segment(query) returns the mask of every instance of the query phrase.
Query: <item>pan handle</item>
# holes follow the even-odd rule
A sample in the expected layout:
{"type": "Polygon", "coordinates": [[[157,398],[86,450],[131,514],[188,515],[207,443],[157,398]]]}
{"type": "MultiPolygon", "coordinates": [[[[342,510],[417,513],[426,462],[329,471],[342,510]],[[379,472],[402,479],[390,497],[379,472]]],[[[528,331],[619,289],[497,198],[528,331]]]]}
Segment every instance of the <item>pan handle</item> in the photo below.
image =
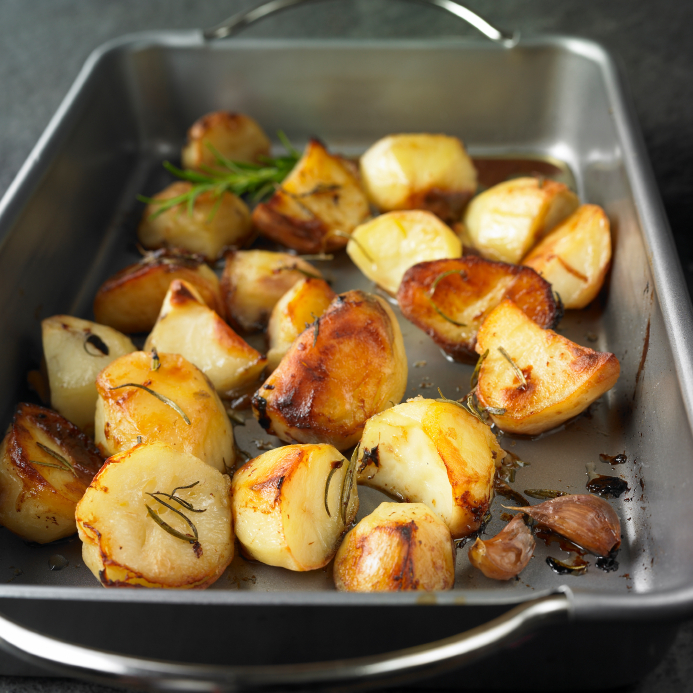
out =
{"type": "Polygon", "coordinates": [[[302,664],[263,666],[215,666],[188,664],[126,656],[72,644],[37,633],[0,616],[0,647],[15,656],[60,674],[107,684],[160,692],[233,693],[244,691],[276,691],[305,690],[329,687],[331,691],[351,689],[357,684],[361,688],[407,681],[464,665],[494,652],[516,640],[520,636],[543,625],[568,620],[571,608],[567,593],[555,593],[520,605],[488,623],[449,638],[394,652],[348,660],[302,664]]]}
{"type": "MultiPolygon", "coordinates": [[[[206,40],[211,40],[225,38],[238,32],[252,24],[278,12],[318,0],[270,0],[254,8],[235,14],[219,24],[203,31],[203,35],[206,40]]],[[[474,27],[488,38],[503,45],[508,48],[514,47],[519,41],[519,32],[508,32],[494,27],[477,14],[466,7],[452,0],[412,0],[419,3],[440,8],[465,21],[474,27]]]]}

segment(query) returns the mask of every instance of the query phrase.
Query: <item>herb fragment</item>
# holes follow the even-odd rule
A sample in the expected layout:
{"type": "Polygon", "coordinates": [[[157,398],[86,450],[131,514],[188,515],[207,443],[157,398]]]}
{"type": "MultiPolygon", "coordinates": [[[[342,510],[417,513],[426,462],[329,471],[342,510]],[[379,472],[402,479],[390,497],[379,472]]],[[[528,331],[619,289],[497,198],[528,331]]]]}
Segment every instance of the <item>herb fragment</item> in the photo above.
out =
{"type": "Polygon", "coordinates": [[[498,350],[502,355],[506,359],[513,369],[516,375],[520,381],[523,389],[527,387],[527,382],[524,375],[522,371],[513,360],[507,352],[502,346],[498,346],[498,350]]]}
{"type": "Polygon", "coordinates": [[[314,319],[314,333],[313,342],[312,346],[315,347],[316,345],[319,334],[319,322],[320,318],[315,316],[311,311],[311,315],[314,319]]]}
{"type": "Polygon", "coordinates": [[[360,442],[355,448],[353,452],[343,480],[341,495],[341,511],[343,523],[346,524],[349,501],[353,484],[354,476],[358,459],[358,454],[360,450],[360,442]]]}
{"type": "Polygon", "coordinates": [[[157,371],[161,366],[161,362],[157,352],[156,348],[152,348],[152,360],[151,371],[157,371]]]}
{"type": "Polygon", "coordinates": [[[117,390],[126,387],[133,387],[141,389],[156,397],[156,398],[173,409],[183,418],[187,425],[191,425],[191,421],[179,406],[172,400],[148,387],[141,384],[131,383],[127,383],[119,386],[108,388],[111,390],[117,390]]]}
{"type": "MultiPolygon", "coordinates": [[[[42,450],[51,456],[55,459],[60,463],[62,469],[69,471],[75,476],[77,476],[73,466],[67,459],[55,451],[39,442],[37,442],[37,446],[42,450]]],[[[38,464],[42,464],[44,466],[54,466],[47,463],[38,462],[38,464]]]]}
{"type": "Polygon", "coordinates": [[[284,266],[280,267],[275,271],[295,271],[309,278],[318,279],[323,279],[318,274],[312,273],[297,266],[296,264],[292,266],[284,266]]]}
{"type": "Polygon", "coordinates": [[[467,274],[465,270],[461,269],[459,270],[449,270],[438,275],[432,284],[427,296],[430,303],[437,313],[446,320],[457,326],[466,327],[466,324],[455,320],[449,316],[445,314],[435,302],[433,298],[437,287],[440,281],[446,277],[455,274],[459,274],[465,281],[467,278],[467,274]]]}
{"type": "Polygon", "coordinates": [[[366,250],[362,243],[351,234],[346,233],[340,230],[334,230],[331,235],[337,235],[335,236],[346,238],[353,242],[359,249],[369,262],[374,265],[376,264],[372,257],[366,250]]]}
{"type": "Polygon", "coordinates": [[[83,345],[85,352],[91,356],[109,355],[109,348],[103,340],[97,334],[89,333],[85,339],[83,345]],[[87,348],[89,344],[101,353],[94,353],[87,348]]]}
{"type": "Polygon", "coordinates": [[[489,349],[486,349],[483,354],[480,355],[475,366],[473,373],[471,377],[470,385],[471,389],[474,389],[478,383],[478,379],[482,364],[487,357],[489,353],[489,349]]]}
{"type": "Polygon", "coordinates": [[[324,499],[325,509],[329,518],[331,515],[328,504],[328,495],[331,481],[334,474],[339,469],[343,466],[343,460],[338,460],[332,463],[331,469],[327,477],[325,488],[324,499]]]}
{"type": "MultiPolygon", "coordinates": [[[[537,499],[550,499],[557,498],[562,496],[569,495],[567,493],[555,490],[547,489],[527,489],[523,492],[528,496],[537,499]]],[[[525,505],[529,505],[526,502],[525,505]]]]}

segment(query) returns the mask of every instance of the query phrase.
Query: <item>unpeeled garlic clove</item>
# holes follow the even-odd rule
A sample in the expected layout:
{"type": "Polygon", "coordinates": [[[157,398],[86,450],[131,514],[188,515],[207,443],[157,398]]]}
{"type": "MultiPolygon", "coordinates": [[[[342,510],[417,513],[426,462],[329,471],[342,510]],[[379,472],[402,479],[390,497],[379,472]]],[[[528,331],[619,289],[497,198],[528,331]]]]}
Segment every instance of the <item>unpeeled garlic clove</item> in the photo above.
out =
{"type": "Polygon", "coordinates": [[[522,516],[518,513],[506,526],[502,531],[490,540],[484,541],[478,538],[468,553],[471,563],[487,577],[499,580],[508,580],[519,574],[527,565],[533,554],[535,546],[535,540],[530,530],[526,525],[522,516]]]}
{"type": "Polygon", "coordinates": [[[620,546],[621,532],[619,519],[615,511],[608,502],[594,495],[579,494],[558,497],[533,506],[510,508],[524,512],[540,524],[561,535],[593,554],[600,556],[607,556],[620,546]]]}

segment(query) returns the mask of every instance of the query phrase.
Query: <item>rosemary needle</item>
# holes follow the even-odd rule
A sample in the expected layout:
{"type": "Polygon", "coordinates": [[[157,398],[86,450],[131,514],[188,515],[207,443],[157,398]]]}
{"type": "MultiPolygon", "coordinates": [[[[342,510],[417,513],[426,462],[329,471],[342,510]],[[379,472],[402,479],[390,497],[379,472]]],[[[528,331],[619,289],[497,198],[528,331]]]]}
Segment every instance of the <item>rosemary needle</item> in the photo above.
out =
{"type": "Polygon", "coordinates": [[[156,397],[156,398],[173,409],[183,418],[187,425],[191,425],[191,421],[178,404],[177,404],[172,400],[148,387],[141,384],[133,383],[126,383],[119,386],[108,388],[111,390],[115,390],[127,387],[133,387],[141,389],[156,397]]]}

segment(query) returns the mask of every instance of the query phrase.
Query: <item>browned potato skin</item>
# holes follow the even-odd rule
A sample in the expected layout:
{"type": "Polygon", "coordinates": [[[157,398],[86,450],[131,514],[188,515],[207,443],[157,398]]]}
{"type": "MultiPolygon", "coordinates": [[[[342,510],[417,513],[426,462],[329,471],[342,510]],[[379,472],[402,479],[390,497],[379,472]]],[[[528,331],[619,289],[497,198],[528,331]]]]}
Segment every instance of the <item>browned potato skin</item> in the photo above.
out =
{"type": "Polygon", "coordinates": [[[204,262],[202,257],[174,250],[163,249],[147,255],[142,261],[121,270],[107,280],[99,289],[94,300],[93,310],[96,322],[107,325],[125,333],[134,333],[150,331],[156,322],[164,299],[173,279],[182,279],[193,285],[198,291],[207,305],[224,318],[225,313],[217,276],[204,262]]]}
{"type": "Polygon", "coordinates": [[[562,316],[562,310],[553,293],[550,284],[529,268],[484,259],[478,256],[469,255],[458,259],[448,259],[420,263],[410,268],[405,274],[397,294],[398,303],[404,316],[431,337],[436,344],[455,360],[461,362],[474,362],[478,358],[475,349],[477,332],[487,316],[503,298],[510,298],[527,315],[542,328],[554,328],[562,316]],[[447,316],[459,322],[466,323],[464,327],[453,324],[440,315],[431,304],[430,291],[436,279],[446,272],[464,272],[464,279],[462,274],[447,275],[438,282],[433,298],[436,306],[447,316]],[[461,320],[460,313],[476,305],[478,309],[471,319],[465,315],[461,320]]]}
{"type": "Polygon", "coordinates": [[[262,427],[286,442],[313,443],[328,443],[341,450],[351,447],[360,439],[366,420],[401,400],[406,387],[407,365],[401,333],[393,312],[382,299],[360,291],[351,291],[337,297],[319,320],[317,327],[311,326],[298,337],[277,368],[253,397],[253,412],[262,427]]]}
{"type": "Polygon", "coordinates": [[[20,403],[0,449],[0,523],[25,540],[45,543],[69,536],[77,531],[74,517],[76,505],[104,461],[93,443],[79,428],[52,410],[34,404],[20,403]],[[69,461],[76,474],[31,463],[35,460],[56,464],[56,460],[39,448],[30,429],[41,429],[47,440],[55,445],[48,445],[69,461]],[[55,487],[49,480],[54,475],[61,475],[60,489],[55,487]],[[15,481],[9,481],[10,475],[15,481]]]}

